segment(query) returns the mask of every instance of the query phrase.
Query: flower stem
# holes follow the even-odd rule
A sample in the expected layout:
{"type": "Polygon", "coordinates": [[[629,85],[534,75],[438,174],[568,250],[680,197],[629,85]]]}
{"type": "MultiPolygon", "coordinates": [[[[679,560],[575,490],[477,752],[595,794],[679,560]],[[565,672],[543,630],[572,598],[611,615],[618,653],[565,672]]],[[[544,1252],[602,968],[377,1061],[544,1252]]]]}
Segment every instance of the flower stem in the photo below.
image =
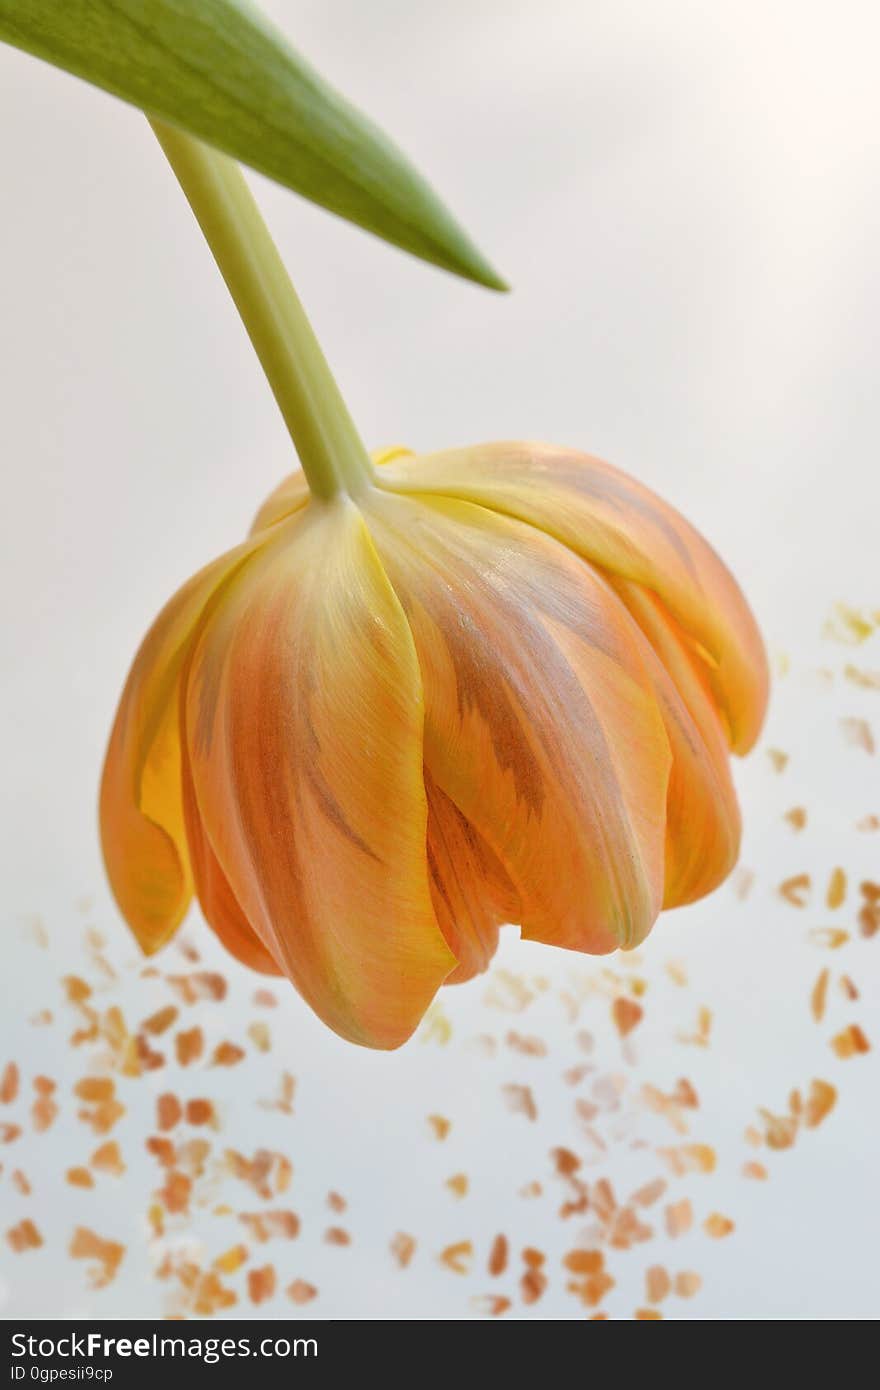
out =
{"type": "Polygon", "coordinates": [[[177,129],[151,118],[151,125],[197,219],[238,310],[271,387],[297,451],[312,494],[326,500],[343,491],[355,494],[371,482],[372,466],[289,277],[242,174],[235,161],[177,129]]]}

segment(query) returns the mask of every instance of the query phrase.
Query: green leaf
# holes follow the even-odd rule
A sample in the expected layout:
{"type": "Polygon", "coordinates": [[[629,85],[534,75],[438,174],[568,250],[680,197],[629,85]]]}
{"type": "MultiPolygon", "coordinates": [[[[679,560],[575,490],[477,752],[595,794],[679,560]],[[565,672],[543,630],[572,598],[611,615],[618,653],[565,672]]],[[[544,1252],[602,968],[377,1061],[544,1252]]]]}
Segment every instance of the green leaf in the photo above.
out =
{"type": "Polygon", "coordinates": [[[420,257],[493,289],[507,288],[426,183],[391,141],[313,71],[279,32],[246,0],[0,0],[0,39],[48,61],[197,136],[324,207],[420,257]]]}

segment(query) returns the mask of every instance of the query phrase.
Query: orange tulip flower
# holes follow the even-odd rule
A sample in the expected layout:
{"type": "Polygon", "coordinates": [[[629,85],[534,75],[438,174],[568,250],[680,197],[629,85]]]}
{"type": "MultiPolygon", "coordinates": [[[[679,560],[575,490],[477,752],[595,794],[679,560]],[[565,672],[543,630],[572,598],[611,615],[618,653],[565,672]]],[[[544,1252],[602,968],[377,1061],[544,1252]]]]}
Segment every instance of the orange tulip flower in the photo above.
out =
{"type": "MultiPolygon", "coordinates": [[[[309,465],[282,484],[260,511],[249,540],[204,569],[171,600],[142,645],[126,685],[107,753],[101,796],[103,851],[118,904],[145,950],[156,951],[179,927],[195,890],[207,921],[230,952],[255,969],[287,976],[319,1016],[345,1038],[380,1049],[398,1046],[412,1033],[441,984],[469,979],[489,964],[503,923],[517,923],[527,938],[594,954],[637,945],[663,908],[693,901],[717,886],[736,861],[740,829],[728,752],[746,752],[757,736],[766,703],[767,669],[759,633],[736,583],[708,545],[673,509],[625,475],[586,455],[545,445],[496,444],[418,457],[397,449],[369,463],[333,397],[335,426],[318,449],[313,419],[309,465]]],[[[245,296],[215,235],[214,252],[240,305],[245,296]]],[[[204,226],[198,193],[177,149],[176,169],[204,226]]],[[[232,169],[211,154],[213,173],[231,180],[232,169]]]]}

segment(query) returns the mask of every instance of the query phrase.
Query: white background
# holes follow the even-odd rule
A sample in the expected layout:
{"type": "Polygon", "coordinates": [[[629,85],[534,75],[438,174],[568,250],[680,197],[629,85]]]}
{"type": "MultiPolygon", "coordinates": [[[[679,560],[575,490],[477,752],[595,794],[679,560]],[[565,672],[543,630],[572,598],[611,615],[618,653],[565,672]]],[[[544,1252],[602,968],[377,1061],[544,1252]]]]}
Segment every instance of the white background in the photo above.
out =
{"type": "MultiPolygon", "coordinates": [[[[871,3],[598,3],[384,0],[286,4],[266,4],[316,66],[399,140],[515,288],[495,297],[418,263],[255,177],[256,192],[366,441],[428,449],[507,436],[541,438],[588,448],[634,473],[688,513],[740,575],[771,645],[808,669],[824,613],[834,600],[878,606],[877,341],[880,236],[878,11],[871,3]]],[[[22,918],[36,911],[52,924],[53,951],[63,957],[78,895],[96,894],[108,933],[124,932],[105,898],[93,816],[105,736],[134,646],[164,600],[193,570],[240,538],[260,500],[292,465],[289,441],[208,253],[142,116],[21,54],[0,50],[0,378],[3,862],[9,1051],[31,1044],[13,1033],[18,1000],[46,979],[47,958],[20,948],[22,918]]],[[[807,922],[771,900],[772,876],[862,858],[861,873],[880,874],[851,822],[877,803],[876,760],[821,747],[815,689],[781,695],[774,742],[803,749],[799,783],[783,795],[758,761],[741,778],[752,863],[767,859],[764,919],[727,897],[658,926],[658,950],[692,958],[706,995],[729,1006],[708,1077],[722,1124],[725,1092],[738,1098],[731,1131],[827,1066],[827,1039],[811,1033],[804,998],[819,958],[797,963],[807,922]],[[812,796],[811,838],[793,850],[777,829],[780,811],[812,796]]],[[[876,1069],[850,1062],[839,1112],[786,1162],[689,1312],[701,1316],[876,1316],[876,1069]]],[[[291,1002],[291,1024],[329,1096],[356,1076],[357,1106],[384,1105],[390,1135],[396,1095],[418,1097],[427,1051],[411,1048],[391,1061],[343,1048],[291,1002]]],[[[361,1254],[360,1273],[322,1313],[460,1317],[468,1305],[453,1280],[412,1270],[384,1303],[384,1275],[361,1254]]],[[[59,1261],[56,1292],[43,1262],[39,1293],[57,1313],[112,1306],[73,1292],[83,1280],[59,1261]]],[[[375,1141],[364,1156],[377,1209],[404,1180],[375,1141]]],[[[38,1295],[14,1257],[10,1312],[34,1312],[38,1295]]],[[[437,1086],[467,1086],[465,1056],[456,1063],[431,1061],[437,1086]]],[[[148,1309],[124,1275],[112,1293],[117,1313],[148,1309]]],[[[298,1139],[299,1151],[330,1152],[318,1118],[298,1139]]],[[[876,988],[880,957],[864,945],[861,985],[876,988]]],[[[528,969],[556,969],[546,953],[527,952],[528,969]]],[[[577,1314],[561,1299],[544,1313],[577,1314]]]]}

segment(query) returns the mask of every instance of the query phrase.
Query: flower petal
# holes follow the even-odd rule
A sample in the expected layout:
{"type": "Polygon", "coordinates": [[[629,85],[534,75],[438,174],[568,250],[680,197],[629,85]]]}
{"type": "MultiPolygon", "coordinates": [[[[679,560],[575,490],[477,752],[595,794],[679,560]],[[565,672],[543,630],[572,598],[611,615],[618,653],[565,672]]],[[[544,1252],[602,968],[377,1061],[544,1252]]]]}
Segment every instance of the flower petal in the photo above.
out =
{"type": "Polygon", "coordinates": [[[183,805],[188,848],[195,888],[204,917],[225,948],[243,964],[260,973],[277,976],[283,973],[263,943],[251,928],[215,855],[204,828],[198,808],[184,739],[182,758],[183,805]]]}
{"type": "Polygon", "coordinates": [[[194,635],[209,601],[237,572],[256,548],[251,542],[229,552],[196,574],[168,603],[145,638],[133,664],[121,698],[105,758],[100,795],[100,820],[103,851],[108,877],[121,910],[145,952],[155,952],[177,928],[186,913],[193,891],[186,841],[182,800],[179,725],[179,679],[194,635]]]}
{"type": "Polygon", "coordinates": [[[518,919],[518,901],[508,877],[498,859],[484,839],[434,781],[426,769],[425,782],[428,804],[427,846],[433,901],[439,925],[459,964],[445,982],[449,984],[465,982],[487,968],[497,948],[500,924],[518,919]]]}
{"type": "Polygon", "coordinates": [[[264,502],[258,511],[250,530],[250,534],[254,535],[273,526],[279,521],[302,509],[310,499],[310,491],[303,471],[298,469],[283,479],[264,502]]]}
{"type": "Polygon", "coordinates": [[[346,498],[296,514],[255,560],[244,581],[214,613],[195,649],[187,692],[188,745],[199,812],[214,852],[249,924],[315,1011],[343,1038],[387,1049],[406,1041],[455,962],[433,914],[426,855],[427,805],[422,773],[423,695],[412,636],[357,508],[346,498]]]}
{"type": "MultiPolygon", "coordinates": [[[[282,480],[261,506],[251,526],[252,535],[273,525],[302,508],[310,499],[310,492],[302,469],[297,469],[282,480]]],[[[398,458],[410,456],[411,451],[401,446],[395,446],[372,452],[371,457],[374,465],[384,465],[398,458]]]]}
{"type": "Polygon", "coordinates": [[[645,634],[651,649],[645,661],[654,684],[673,757],[668,793],[664,906],[668,908],[692,902],[713,890],[731,872],[738,854],[741,828],[740,813],[731,776],[726,732],[709,690],[704,664],[696,657],[683,634],[654,595],[636,585],[617,580],[615,587],[645,634]]]}
{"type": "Polygon", "coordinates": [[[468,500],[524,520],[556,537],[601,569],[646,587],[661,598],[705,662],[715,697],[729,724],[731,745],[738,752],[748,751],[758,735],[766,706],[768,680],[765,652],[754,619],[733,577],[703,538],[671,507],[642,485],[607,464],[585,454],[536,443],[498,443],[390,461],[378,475],[382,487],[409,493],[438,493],[468,500]]]}
{"type": "Polygon", "coordinates": [[[503,865],[521,902],[522,935],[570,948],[599,952],[640,941],[652,925],[662,902],[665,807],[671,753],[642,658],[643,639],[623,604],[591,568],[554,539],[516,520],[443,496],[413,500],[378,491],[364,502],[365,511],[384,565],[408,615],[419,657],[426,698],[425,762],[434,781],[489,845],[503,865]]]}

